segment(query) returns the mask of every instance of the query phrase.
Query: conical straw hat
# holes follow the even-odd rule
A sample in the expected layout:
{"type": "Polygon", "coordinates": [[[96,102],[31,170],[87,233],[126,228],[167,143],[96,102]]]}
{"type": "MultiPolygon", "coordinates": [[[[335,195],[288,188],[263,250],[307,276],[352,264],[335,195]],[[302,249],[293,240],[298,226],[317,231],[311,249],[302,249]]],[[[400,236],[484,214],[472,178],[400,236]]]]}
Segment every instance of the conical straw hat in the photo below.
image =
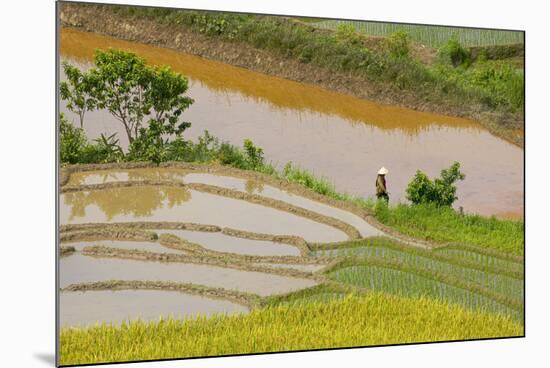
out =
{"type": "Polygon", "coordinates": [[[388,170],[384,167],[381,167],[379,171],[378,172],[379,175],[384,175],[388,174],[388,170]]]}

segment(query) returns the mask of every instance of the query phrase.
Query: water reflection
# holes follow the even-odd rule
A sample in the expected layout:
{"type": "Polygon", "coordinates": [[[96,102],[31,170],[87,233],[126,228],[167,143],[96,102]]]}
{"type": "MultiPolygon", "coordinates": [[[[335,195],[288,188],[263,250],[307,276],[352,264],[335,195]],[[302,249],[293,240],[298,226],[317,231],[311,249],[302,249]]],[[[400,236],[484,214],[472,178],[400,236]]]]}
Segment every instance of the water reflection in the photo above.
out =
{"type": "Polygon", "coordinates": [[[174,187],[138,186],[136,187],[110,188],[109,190],[98,190],[71,192],[63,194],[64,198],[65,208],[69,208],[68,220],[71,221],[77,218],[82,218],[86,217],[86,211],[88,206],[93,205],[98,207],[109,222],[115,217],[121,215],[128,217],[150,217],[156,209],[163,207],[171,208],[187,201],[191,198],[190,192],[186,188],[174,187]]]}
{"type": "Polygon", "coordinates": [[[355,123],[362,122],[385,129],[398,129],[411,134],[421,133],[424,129],[433,125],[460,127],[479,127],[475,122],[465,119],[414,111],[393,106],[381,105],[347,95],[337,93],[312,85],[305,84],[250,71],[245,69],[164,48],[131,42],[87,32],[63,28],[61,32],[61,55],[83,64],[87,64],[92,60],[95,49],[117,48],[131,51],[146,59],[148,63],[159,65],[169,65],[175,70],[185,75],[202,86],[218,93],[218,98],[224,96],[220,92],[227,93],[228,101],[234,91],[258,103],[269,103],[272,107],[306,111],[311,113],[335,115],[355,123]]]}

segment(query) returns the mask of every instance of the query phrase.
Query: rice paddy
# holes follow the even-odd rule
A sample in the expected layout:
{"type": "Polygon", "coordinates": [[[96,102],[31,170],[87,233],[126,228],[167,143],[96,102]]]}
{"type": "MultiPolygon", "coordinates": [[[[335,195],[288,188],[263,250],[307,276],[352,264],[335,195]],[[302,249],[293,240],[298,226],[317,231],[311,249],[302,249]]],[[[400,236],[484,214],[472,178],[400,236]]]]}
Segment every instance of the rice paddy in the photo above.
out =
{"type": "Polygon", "coordinates": [[[329,20],[309,23],[313,26],[324,29],[336,29],[340,26],[344,25],[353,27],[357,31],[373,36],[386,36],[396,32],[405,32],[416,42],[435,48],[440,47],[453,37],[456,37],[459,42],[466,46],[484,46],[523,43],[523,32],[472,28],[462,28],[456,27],[389,23],[365,21],[329,20]]]}
{"type": "MultiPolygon", "coordinates": [[[[63,249],[72,248],[61,261],[61,285],[67,313],[61,335],[62,364],[70,364],[275,351],[329,347],[462,339],[523,334],[523,259],[519,257],[476,246],[455,244],[435,248],[426,243],[412,245],[391,234],[362,238],[356,227],[365,224],[376,229],[362,209],[348,210],[333,199],[316,196],[290,194],[275,186],[267,192],[285,200],[277,202],[268,197],[264,204],[261,190],[254,194],[253,203],[241,191],[215,186],[215,182],[195,183],[189,197],[176,190],[186,191],[185,175],[177,174],[181,187],[171,187],[175,168],[162,168],[162,173],[152,169],[142,181],[130,180],[129,170],[113,176],[108,171],[80,173],[77,180],[69,178],[64,194],[79,197],[65,213],[61,236],[63,249]],[[214,198],[216,191],[226,191],[222,201],[209,201],[211,211],[218,205],[225,206],[230,196],[233,207],[255,205],[259,211],[274,210],[273,206],[289,205],[289,211],[279,211],[281,215],[292,214],[302,222],[284,225],[297,230],[304,220],[331,230],[346,229],[348,239],[335,242],[328,231],[315,233],[314,242],[299,236],[299,232],[284,234],[272,231],[252,232],[245,225],[252,222],[238,213],[224,217],[208,216],[208,210],[196,218],[197,207],[189,208],[184,217],[158,217],[158,209],[177,207],[199,197],[203,188],[214,198]],[[114,308],[117,298],[135,298],[155,294],[162,299],[163,293],[170,293],[161,305],[128,308],[128,314],[114,308]],[[97,294],[105,300],[105,306],[83,316],[89,308],[78,307],[97,294]],[[136,207],[131,197],[140,195],[140,191],[152,196],[147,209],[136,207]],[[116,206],[106,207],[108,195],[97,196],[97,192],[108,192],[111,187],[118,194],[116,206]],[[180,294],[195,304],[183,307],[177,302],[180,294]],[[105,348],[116,335],[117,343],[115,348],[105,348]],[[70,221],[69,213],[84,220],[70,221]],[[241,334],[250,325],[251,336],[241,334]],[[318,217],[315,208],[324,213],[318,217]],[[205,223],[210,218],[215,224],[205,223]]],[[[380,228],[375,234],[385,234],[380,228]]]]}
{"type": "Polygon", "coordinates": [[[201,317],[183,321],[169,319],[154,323],[135,321],[118,327],[105,325],[84,329],[64,329],[61,333],[60,355],[62,365],[135,360],[162,359],[297,350],[441,341],[524,335],[523,326],[506,316],[469,311],[456,305],[451,305],[424,298],[414,299],[397,297],[375,292],[365,296],[350,296],[324,303],[311,303],[273,306],[265,309],[253,310],[247,315],[201,317]]]}
{"type": "Polygon", "coordinates": [[[332,272],[329,276],[337,281],[372,290],[408,297],[418,297],[422,296],[437,299],[464,306],[469,309],[476,310],[484,310],[489,312],[510,315],[517,319],[523,318],[521,312],[507,305],[498,302],[493,299],[466,289],[459,288],[440,281],[412,273],[384,267],[365,265],[358,265],[340,269],[332,272]]]}

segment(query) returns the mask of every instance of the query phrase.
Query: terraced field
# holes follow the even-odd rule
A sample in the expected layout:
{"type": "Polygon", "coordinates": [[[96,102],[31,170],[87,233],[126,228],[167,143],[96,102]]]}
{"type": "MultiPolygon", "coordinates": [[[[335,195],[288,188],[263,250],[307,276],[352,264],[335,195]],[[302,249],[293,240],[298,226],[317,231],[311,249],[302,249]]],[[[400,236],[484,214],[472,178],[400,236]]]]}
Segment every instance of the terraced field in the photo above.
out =
{"type": "Polygon", "coordinates": [[[469,46],[476,46],[499,45],[519,43],[523,43],[523,33],[518,31],[507,31],[487,29],[455,27],[447,26],[433,26],[410,24],[386,23],[382,22],[360,21],[334,20],[324,20],[310,23],[316,27],[323,29],[336,29],[340,26],[344,25],[353,27],[357,31],[374,36],[386,36],[392,33],[400,31],[407,32],[413,40],[431,47],[436,48],[446,43],[450,38],[455,37],[464,45],[469,46]]]}
{"type": "Polygon", "coordinates": [[[159,167],[120,164],[112,165],[69,166],[62,169],[60,209],[62,257],[60,261],[61,327],[81,327],[103,322],[116,324],[135,319],[153,320],[170,317],[182,319],[203,315],[243,313],[268,306],[316,304],[345,297],[350,294],[364,294],[374,291],[413,298],[427,297],[459,305],[465,308],[510,316],[520,322],[523,318],[523,260],[466,245],[432,245],[415,241],[394,233],[385,233],[369,213],[346,203],[323,197],[297,185],[259,174],[221,167],[187,164],[169,164],[159,167]]]}

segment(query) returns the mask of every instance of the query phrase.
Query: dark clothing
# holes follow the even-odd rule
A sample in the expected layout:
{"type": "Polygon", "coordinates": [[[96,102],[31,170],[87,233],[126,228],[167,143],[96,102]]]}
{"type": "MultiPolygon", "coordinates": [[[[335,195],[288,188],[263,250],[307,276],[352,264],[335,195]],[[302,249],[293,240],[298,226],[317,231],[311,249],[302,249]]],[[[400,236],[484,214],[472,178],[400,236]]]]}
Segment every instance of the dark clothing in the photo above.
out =
{"type": "Polygon", "coordinates": [[[380,174],[377,176],[376,183],[376,195],[378,199],[383,199],[389,202],[389,198],[386,187],[386,183],[385,176],[380,174]]]}

